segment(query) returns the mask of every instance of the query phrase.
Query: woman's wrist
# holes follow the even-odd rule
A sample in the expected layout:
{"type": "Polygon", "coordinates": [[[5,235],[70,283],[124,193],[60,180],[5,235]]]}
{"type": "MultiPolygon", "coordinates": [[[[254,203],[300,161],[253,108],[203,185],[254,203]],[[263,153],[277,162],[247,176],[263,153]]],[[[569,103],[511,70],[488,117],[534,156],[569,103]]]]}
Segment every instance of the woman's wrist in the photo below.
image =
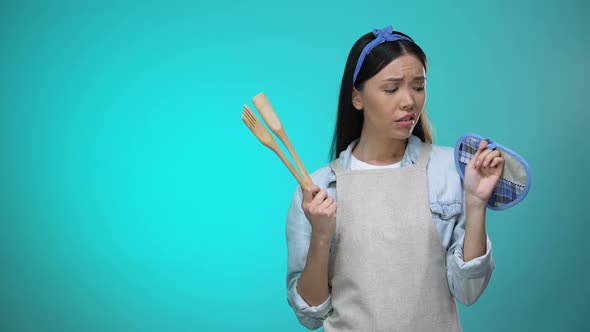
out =
{"type": "Polygon", "coordinates": [[[466,208],[472,209],[476,210],[485,209],[487,205],[487,201],[488,200],[484,201],[474,195],[465,193],[465,200],[466,208]]]}
{"type": "Polygon", "coordinates": [[[327,234],[317,231],[312,230],[311,242],[322,246],[329,246],[331,241],[332,235],[333,234],[327,234]]]}

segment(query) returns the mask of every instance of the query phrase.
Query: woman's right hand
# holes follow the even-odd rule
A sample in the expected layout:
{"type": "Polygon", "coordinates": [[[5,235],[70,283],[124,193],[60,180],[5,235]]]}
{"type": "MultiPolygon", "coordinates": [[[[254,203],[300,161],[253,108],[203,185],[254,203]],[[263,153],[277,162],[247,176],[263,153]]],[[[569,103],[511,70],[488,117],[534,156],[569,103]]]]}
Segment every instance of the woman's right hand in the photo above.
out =
{"type": "Polygon", "coordinates": [[[303,189],[303,193],[302,208],[312,227],[312,234],[326,239],[330,240],[336,228],[336,215],[337,205],[333,198],[328,195],[326,189],[320,190],[319,186],[313,185],[303,189]]]}

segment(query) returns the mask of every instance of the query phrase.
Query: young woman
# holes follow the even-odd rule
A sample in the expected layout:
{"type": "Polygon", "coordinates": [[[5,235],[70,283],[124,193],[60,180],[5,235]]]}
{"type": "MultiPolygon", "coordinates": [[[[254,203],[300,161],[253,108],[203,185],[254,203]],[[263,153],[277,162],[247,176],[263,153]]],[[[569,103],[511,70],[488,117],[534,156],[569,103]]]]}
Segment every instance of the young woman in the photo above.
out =
{"type": "Polygon", "coordinates": [[[494,268],[491,251],[491,243],[486,233],[486,204],[501,174],[504,161],[498,150],[486,149],[487,142],[482,141],[476,154],[466,169],[464,183],[456,170],[452,148],[432,145],[432,136],[425,111],[427,62],[424,52],[409,36],[393,30],[391,26],[362,36],[351,49],[345,68],[341,86],[336,127],[331,153],[333,161],[310,175],[316,185],[309,189],[297,188],[293,196],[287,219],[288,271],[288,299],[300,322],[311,330],[323,325],[325,331],[461,331],[455,299],[468,306],[479,298],[487,286],[494,268]]]}

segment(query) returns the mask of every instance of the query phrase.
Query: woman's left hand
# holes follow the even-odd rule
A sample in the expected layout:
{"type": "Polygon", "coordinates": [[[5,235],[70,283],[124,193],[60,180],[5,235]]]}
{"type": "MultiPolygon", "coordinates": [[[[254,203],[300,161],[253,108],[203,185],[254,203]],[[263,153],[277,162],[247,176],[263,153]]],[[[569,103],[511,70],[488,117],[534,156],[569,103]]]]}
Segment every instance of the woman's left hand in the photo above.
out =
{"type": "Polygon", "coordinates": [[[504,159],[498,150],[485,149],[489,142],[482,140],[479,145],[478,150],[468,165],[466,165],[465,171],[464,184],[466,200],[466,204],[474,204],[480,206],[485,207],[502,173],[504,164],[504,159]]]}

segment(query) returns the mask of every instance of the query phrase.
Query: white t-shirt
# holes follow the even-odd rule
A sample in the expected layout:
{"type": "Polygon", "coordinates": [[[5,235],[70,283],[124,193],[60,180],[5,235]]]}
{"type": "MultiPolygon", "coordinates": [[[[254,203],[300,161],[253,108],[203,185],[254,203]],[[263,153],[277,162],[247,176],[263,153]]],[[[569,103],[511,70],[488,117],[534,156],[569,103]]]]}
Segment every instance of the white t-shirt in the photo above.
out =
{"type": "Polygon", "coordinates": [[[350,162],[351,170],[360,170],[373,169],[394,168],[399,168],[401,165],[401,161],[393,164],[387,165],[378,166],[369,164],[359,160],[352,154],[351,155],[351,160],[350,162]]]}

